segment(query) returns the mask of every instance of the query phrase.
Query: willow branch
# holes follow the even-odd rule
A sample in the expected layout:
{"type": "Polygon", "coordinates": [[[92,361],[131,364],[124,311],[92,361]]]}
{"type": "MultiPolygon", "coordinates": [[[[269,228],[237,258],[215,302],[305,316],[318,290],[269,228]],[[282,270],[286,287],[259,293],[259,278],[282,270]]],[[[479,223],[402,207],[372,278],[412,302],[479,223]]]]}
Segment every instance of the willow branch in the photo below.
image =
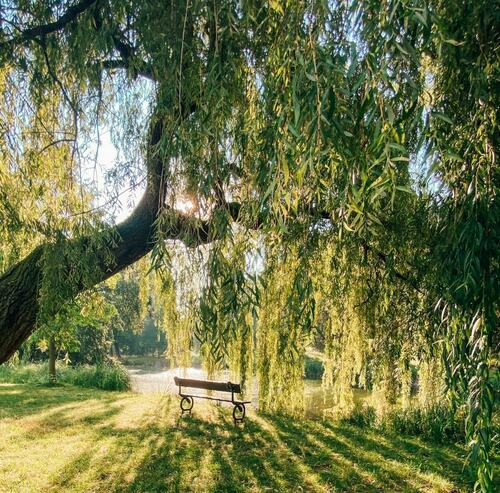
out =
{"type": "MultiPolygon", "coordinates": [[[[130,70],[131,68],[129,60],[119,59],[108,59],[100,62],[98,67],[104,70],[120,70],[118,69],[130,70]]],[[[140,65],[144,68],[138,68],[134,67],[133,72],[134,76],[138,75],[148,79],[155,82],[152,71],[148,68],[146,63],[142,62],[140,65]]]]}
{"type": "Polygon", "coordinates": [[[98,1],[96,0],[83,0],[68,8],[64,14],[56,21],[24,30],[21,34],[10,39],[0,44],[2,48],[7,47],[12,48],[17,45],[24,45],[36,39],[53,33],[62,30],[65,26],[73,21],[81,14],[86,11],[98,1]]]}

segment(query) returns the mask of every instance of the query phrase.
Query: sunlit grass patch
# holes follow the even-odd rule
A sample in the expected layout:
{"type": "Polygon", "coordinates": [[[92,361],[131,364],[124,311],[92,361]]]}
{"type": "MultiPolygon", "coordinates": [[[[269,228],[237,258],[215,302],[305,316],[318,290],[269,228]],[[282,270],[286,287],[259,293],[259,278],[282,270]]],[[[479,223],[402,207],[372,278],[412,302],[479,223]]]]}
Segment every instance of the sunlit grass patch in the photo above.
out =
{"type": "Polygon", "coordinates": [[[109,392],[66,386],[52,388],[22,384],[0,384],[0,491],[8,493],[21,491],[102,492],[290,492],[294,491],[335,492],[406,491],[447,492],[470,491],[470,486],[462,472],[463,449],[457,446],[429,445],[415,438],[411,439],[345,425],[336,425],[328,421],[292,420],[281,416],[259,415],[252,409],[243,427],[234,427],[230,408],[196,401],[193,416],[180,416],[177,396],[161,394],[140,394],[109,392]]]}

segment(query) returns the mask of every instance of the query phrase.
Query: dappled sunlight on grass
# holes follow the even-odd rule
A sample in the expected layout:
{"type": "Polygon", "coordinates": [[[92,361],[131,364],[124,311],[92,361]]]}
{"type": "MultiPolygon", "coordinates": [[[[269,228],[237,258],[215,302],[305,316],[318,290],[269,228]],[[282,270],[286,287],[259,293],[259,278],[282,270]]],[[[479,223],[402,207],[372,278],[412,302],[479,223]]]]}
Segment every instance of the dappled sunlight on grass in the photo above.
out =
{"type": "MultiPolygon", "coordinates": [[[[295,422],[285,418],[269,417],[277,428],[281,437],[295,454],[302,456],[304,461],[314,463],[319,459],[324,466],[330,461],[337,462],[338,470],[330,467],[321,467],[319,473],[326,482],[347,488],[359,481],[365,486],[358,486],[359,491],[369,490],[373,486],[377,490],[402,491],[417,491],[431,489],[435,491],[448,491],[451,487],[450,479],[439,476],[443,471],[442,455],[438,453],[428,458],[427,467],[421,468],[426,456],[414,447],[411,453],[407,448],[408,444],[402,439],[396,447],[392,442],[392,437],[387,438],[368,430],[345,426],[335,426],[327,422],[315,422],[311,421],[295,422]]],[[[449,468],[447,474],[459,477],[461,469],[457,464],[458,453],[454,462],[446,464],[449,468]]]]}
{"type": "Polygon", "coordinates": [[[308,491],[329,492],[342,491],[365,492],[371,491],[440,492],[468,491],[470,487],[462,472],[463,450],[457,446],[441,446],[426,444],[417,439],[384,435],[368,430],[324,421],[294,420],[281,416],[257,414],[251,410],[244,426],[237,427],[232,423],[231,409],[197,401],[192,416],[180,416],[177,395],[114,393],[66,386],[52,387],[0,384],[0,491],[10,492],[21,491],[169,492],[308,491]]]}

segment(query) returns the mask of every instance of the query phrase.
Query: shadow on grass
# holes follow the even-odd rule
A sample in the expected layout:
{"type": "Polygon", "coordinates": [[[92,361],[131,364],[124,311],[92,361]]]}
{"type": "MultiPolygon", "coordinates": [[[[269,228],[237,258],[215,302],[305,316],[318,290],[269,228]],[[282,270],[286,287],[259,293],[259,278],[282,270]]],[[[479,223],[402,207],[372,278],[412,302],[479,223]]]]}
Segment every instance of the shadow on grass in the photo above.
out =
{"type": "Polygon", "coordinates": [[[348,466],[341,473],[333,467],[320,467],[319,473],[325,483],[334,485],[343,490],[348,491],[356,485],[356,491],[400,491],[415,492],[432,486],[429,474],[446,479],[451,483],[463,484],[466,479],[463,474],[463,452],[459,447],[453,446],[422,445],[416,440],[387,434],[383,435],[372,430],[346,425],[339,425],[326,421],[305,421],[297,422],[281,416],[266,416],[265,418],[275,426],[280,437],[294,453],[301,455],[306,463],[313,467],[335,461],[348,466]],[[361,471],[367,485],[359,485],[358,480],[353,474],[354,470],[361,471]]]}
{"type": "MultiPolygon", "coordinates": [[[[37,388],[36,395],[23,390],[23,386],[0,387],[1,416],[20,416],[19,409],[26,405],[22,415],[42,413],[40,420],[42,426],[53,424],[47,431],[55,433],[74,424],[74,413],[78,410],[79,433],[91,434],[89,438],[51,478],[47,489],[56,491],[163,492],[211,491],[216,492],[270,491],[277,492],[308,491],[349,491],[364,492],[387,491],[432,491],[453,492],[471,490],[462,472],[462,451],[459,447],[430,445],[415,439],[379,433],[351,426],[339,425],[326,421],[296,420],[282,416],[249,414],[243,427],[236,427],[232,421],[230,408],[197,404],[193,415],[180,417],[177,396],[158,397],[137,420],[131,422],[122,417],[131,411],[126,396],[84,389],[37,388]],[[88,405],[90,400],[98,401],[83,415],[81,408],[88,405]]],[[[132,399],[147,399],[131,395],[132,399]]]]}
{"type": "Polygon", "coordinates": [[[193,416],[186,416],[177,420],[175,428],[162,429],[159,436],[149,443],[149,448],[142,463],[137,468],[137,473],[133,480],[123,491],[187,491],[191,488],[196,491],[248,491],[252,489],[274,491],[294,491],[297,486],[306,483],[305,479],[293,462],[289,462],[286,454],[276,450],[277,444],[271,434],[249,418],[243,429],[236,428],[228,414],[219,408],[216,421],[210,421],[193,416]]]}
{"type": "Polygon", "coordinates": [[[38,385],[12,384],[0,383],[0,419],[16,417],[23,417],[31,415],[35,415],[48,409],[74,403],[77,407],[81,402],[93,399],[111,402],[115,399],[108,394],[91,389],[77,388],[70,385],[61,384],[55,385],[46,385],[42,384],[38,385]],[[29,389],[35,389],[35,392],[30,392],[26,390],[29,389]]]}

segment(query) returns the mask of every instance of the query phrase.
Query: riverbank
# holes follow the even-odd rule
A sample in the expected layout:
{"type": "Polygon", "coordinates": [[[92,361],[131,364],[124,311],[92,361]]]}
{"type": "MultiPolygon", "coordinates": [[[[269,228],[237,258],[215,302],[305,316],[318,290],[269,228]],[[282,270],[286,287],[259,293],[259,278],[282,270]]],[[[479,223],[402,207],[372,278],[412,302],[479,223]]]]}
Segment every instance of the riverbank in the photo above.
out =
{"type": "MultiPolygon", "coordinates": [[[[196,379],[206,379],[206,374],[202,369],[193,367],[184,369],[180,368],[155,368],[151,366],[133,366],[129,365],[125,367],[129,373],[132,390],[139,393],[166,392],[176,394],[178,390],[174,383],[174,376],[196,379]]],[[[304,379],[304,402],[306,415],[310,417],[322,417],[325,410],[331,409],[334,404],[332,395],[324,393],[320,380],[304,379]]],[[[254,407],[258,408],[258,394],[256,381],[254,383],[251,392],[245,397],[252,401],[254,407]]],[[[368,397],[369,393],[362,390],[354,389],[355,397],[360,403],[368,397]]],[[[228,373],[221,376],[219,379],[224,381],[231,380],[228,373]]],[[[205,391],[198,391],[202,393],[205,391]]]]}

